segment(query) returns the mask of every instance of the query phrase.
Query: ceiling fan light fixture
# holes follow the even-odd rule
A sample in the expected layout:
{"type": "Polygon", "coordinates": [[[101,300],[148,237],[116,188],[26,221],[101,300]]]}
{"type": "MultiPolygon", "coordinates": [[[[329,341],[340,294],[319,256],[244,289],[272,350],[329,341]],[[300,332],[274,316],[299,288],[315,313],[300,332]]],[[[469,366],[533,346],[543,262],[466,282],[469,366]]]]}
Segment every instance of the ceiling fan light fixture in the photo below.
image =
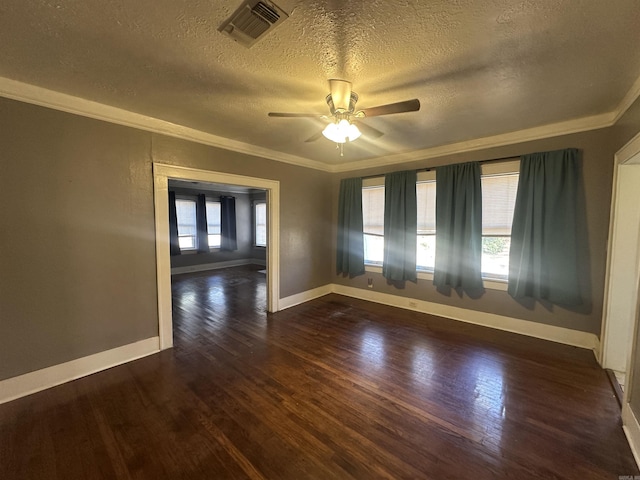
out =
{"type": "Polygon", "coordinates": [[[361,133],[355,124],[351,124],[347,119],[343,119],[338,122],[328,124],[322,133],[326,138],[336,143],[344,143],[348,141],[351,142],[360,137],[361,133]]]}

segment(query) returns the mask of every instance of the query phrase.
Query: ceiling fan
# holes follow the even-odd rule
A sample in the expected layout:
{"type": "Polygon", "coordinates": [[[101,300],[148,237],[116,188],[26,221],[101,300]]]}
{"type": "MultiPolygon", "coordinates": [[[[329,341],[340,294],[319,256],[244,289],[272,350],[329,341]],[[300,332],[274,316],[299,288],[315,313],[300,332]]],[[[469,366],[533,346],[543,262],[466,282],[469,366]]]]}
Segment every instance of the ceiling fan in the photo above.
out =
{"type": "Polygon", "coordinates": [[[326,115],[306,113],[291,113],[269,112],[268,117],[301,117],[320,118],[331,121],[326,128],[307,139],[306,142],[312,142],[317,140],[323,135],[330,140],[338,144],[341,156],[343,153],[342,148],[344,143],[356,140],[362,133],[372,138],[379,138],[384,133],[361,122],[360,120],[369,117],[416,111],[420,110],[420,101],[415,99],[373,107],[355,111],[355,107],[358,100],[358,95],[352,91],[352,82],[336,79],[329,80],[330,94],[325,98],[330,110],[330,115],[326,115]]]}

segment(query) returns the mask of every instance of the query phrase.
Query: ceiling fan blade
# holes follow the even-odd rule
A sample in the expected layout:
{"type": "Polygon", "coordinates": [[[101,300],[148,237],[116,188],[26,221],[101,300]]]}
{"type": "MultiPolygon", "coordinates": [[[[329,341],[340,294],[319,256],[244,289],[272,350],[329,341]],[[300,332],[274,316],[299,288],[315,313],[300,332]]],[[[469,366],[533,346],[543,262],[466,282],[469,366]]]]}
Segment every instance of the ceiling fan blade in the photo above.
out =
{"type": "Polygon", "coordinates": [[[368,108],[361,110],[365,117],[370,117],[415,111],[420,110],[420,103],[418,99],[414,99],[385,105],[368,108]]]}
{"type": "Polygon", "coordinates": [[[318,132],[307,139],[306,138],[305,143],[308,143],[316,141],[322,137],[322,131],[320,131],[318,132]]]}
{"type": "Polygon", "coordinates": [[[322,114],[299,113],[291,113],[273,112],[269,112],[268,115],[270,117],[293,118],[305,118],[303,117],[312,118],[321,118],[327,116],[322,114]]]}
{"type": "Polygon", "coordinates": [[[321,118],[326,116],[319,113],[292,113],[272,112],[267,113],[270,117],[291,118],[305,118],[303,117],[312,118],[321,118]]]}
{"type": "Polygon", "coordinates": [[[372,127],[361,122],[356,122],[352,122],[356,125],[363,135],[372,138],[378,138],[385,134],[376,128],[372,127]]]}

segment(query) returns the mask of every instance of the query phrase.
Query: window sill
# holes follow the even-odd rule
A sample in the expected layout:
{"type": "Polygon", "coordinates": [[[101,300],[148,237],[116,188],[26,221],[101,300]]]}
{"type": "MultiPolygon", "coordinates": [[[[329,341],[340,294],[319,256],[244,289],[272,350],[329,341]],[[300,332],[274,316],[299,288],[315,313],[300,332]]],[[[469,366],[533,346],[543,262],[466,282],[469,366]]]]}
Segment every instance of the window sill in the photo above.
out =
{"type": "MultiPolygon", "coordinates": [[[[483,284],[485,289],[497,290],[502,291],[507,291],[508,283],[506,279],[502,279],[486,277],[483,277],[483,284]]],[[[417,275],[418,279],[423,280],[433,280],[433,272],[428,271],[424,270],[418,270],[417,275]]],[[[382,274],[382,266],[378,265],[370,264],[365,264],[365,272],[378,273],[382,274]]]]}

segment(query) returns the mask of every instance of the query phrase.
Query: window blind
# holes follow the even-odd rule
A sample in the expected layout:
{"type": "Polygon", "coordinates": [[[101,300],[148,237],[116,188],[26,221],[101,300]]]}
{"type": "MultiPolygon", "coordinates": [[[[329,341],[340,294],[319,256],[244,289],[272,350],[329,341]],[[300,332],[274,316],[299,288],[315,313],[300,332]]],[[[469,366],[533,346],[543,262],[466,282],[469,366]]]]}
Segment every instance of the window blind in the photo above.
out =
{"type": "Polygon", "coordinates": [[[179,236],[196,236],[196,205],[195,201],[178,199],[176,202],[178,225],[179,236]]]}
{"type": "Polygon", "coordinates": [[[510,174],[486,176],[481,177],[482,187],[482,234],[489,236],[511,235],[511,229],[518,183],[518,173],[510,174]]]}
{"type": "Polygon", "coordinates": [[[362,188],[362,197],[363,201],[362,205],[363,211],[363,230],[364,234],[380,235],[384,235],[384,187],[374,187],[370,188],[362,188]]]}
{"type": "Polygon", "coordinates": [[[417,206],[417,231],[418,235],[424,235],[435,234],[436,230],[435,213],[436,191],[436,181],[430,181],[428,182],[420,182],[416,184],[417,206]]]}

